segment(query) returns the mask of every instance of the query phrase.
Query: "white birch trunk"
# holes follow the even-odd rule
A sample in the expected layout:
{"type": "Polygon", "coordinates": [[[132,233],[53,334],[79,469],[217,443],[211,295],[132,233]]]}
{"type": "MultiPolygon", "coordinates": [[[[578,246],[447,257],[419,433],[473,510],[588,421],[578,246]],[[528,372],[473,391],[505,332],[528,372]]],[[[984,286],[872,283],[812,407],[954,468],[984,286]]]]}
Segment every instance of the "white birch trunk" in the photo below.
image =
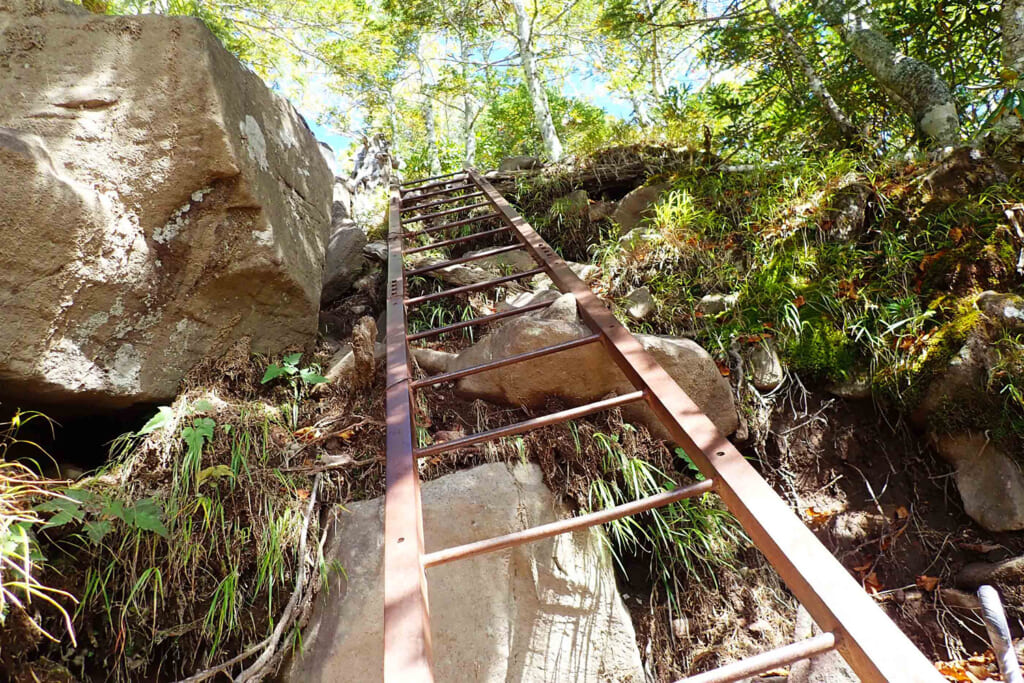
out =
{"type": "Polygon", "coordinates": [[[432,74],[420,50],[420,45],[418,42],[416,56],[419,67],[421,88],[421,109],[424,120],[426,143],[427,160],[431,175],[440,175],[441,169],[437,141],[437,135],[433,102],[426,89],[433,84],[432,74]]]}
{"type": "Polygon", "coordinates": [[[552,162],[558,162],[563,155],[563,149],[554,126],[544,86],[539,74],[532,48],[532,34],[531,18],[527,12],[522,0],[512,0],[516,21],[516,34],[524,77],[531,99],[535,122],[541,134],[546,153],[552,162]]]}
{"type": "Polygon", "coordinates": [[[954,146],[960,143],[960,128],[954,99],[949,88],[930,65],[901,53],[883,34],[872,26],[869,20],[870,8],[865,0],[818,0],[817,8],[826,21],[835,28],[850,50],[878,80],[883,87],[892,92],[912,116],[917,133],[932,146],[954,146]]]}
{"type": "Polygon", "coordinates": [[[479,111],[477,104],[473,97],[469,86],[470,82],[471,68],[470,63],[471,57],[469,45],[465,38],[460,38],[460,57],[462,62],[461,67],[463,80],[466,86],[466,91],[463,98],[464,140],[464,156],[463,163],[466,168],[472,168],[475,164],[475,157],[477,144],[476,135],[476,124],[479,111]]]}
{"type": "Polygon", "coordinates": [[[803,72],[813,94],[819,98],[830,116],[839,127],[844,137],[851,139],[855,138],[861,133],[852,121],[840,107],[822,81],[785,21],[779,12],[774,0],[765,0],[765,4],[772,15],[776,25],[784,41],[803,72]]]}
{"type": "Polygon", "coordinates": [[[1004,0],[1001,12],[1002,46],[1003,52],[1003,65],[1013,80],[1019,82],[1024,74],[1024,0],[1004,0]]]}

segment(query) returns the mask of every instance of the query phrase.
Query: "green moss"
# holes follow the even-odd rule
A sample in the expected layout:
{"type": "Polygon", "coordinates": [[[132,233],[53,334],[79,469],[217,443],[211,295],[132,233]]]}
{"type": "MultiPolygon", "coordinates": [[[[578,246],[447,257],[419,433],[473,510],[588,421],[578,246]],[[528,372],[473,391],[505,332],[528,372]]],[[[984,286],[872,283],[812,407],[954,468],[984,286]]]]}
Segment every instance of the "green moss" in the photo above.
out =
{"type": "Polygon", "coordinates": [[[805,325],[800,334],[787,343],[784,350],[786,358],[791,368],[822,380],[839,380],[847,377],[855,364],[857,357],[854,347],[843,331],[824,321],[819,320],[815,323],[805,325]]]}

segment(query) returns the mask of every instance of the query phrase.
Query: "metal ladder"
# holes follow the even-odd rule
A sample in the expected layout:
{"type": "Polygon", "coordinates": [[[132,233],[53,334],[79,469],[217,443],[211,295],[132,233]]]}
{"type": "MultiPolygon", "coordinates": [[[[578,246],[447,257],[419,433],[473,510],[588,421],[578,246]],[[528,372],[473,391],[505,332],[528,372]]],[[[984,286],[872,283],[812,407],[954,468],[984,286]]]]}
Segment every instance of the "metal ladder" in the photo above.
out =
{"type": "Polygon", "coordinates": [[[584,283],[484,177],[473,169],[391,187],[389,210],[387,323],[385,552],[384,679],[387,683],[433,682],[427,572],[431,567],[597,525],[709,492],[717,494],[824,633],[684,680],[691,683],[736,681],[836,649],[863,681],[900,683],[937,682],[945,680],[674,381],[584,283]],[[703,482],[605,510],[425,554],[417,460],[640,401],[646,403],[707,479],[703,482]],[[419,389],[588,344],[600,343],[636,389],[626,394],[420,448],[415,443],[413,393],[419,389]],[[414,380],[409,365],[409,343],[544,308],[552,302],[539,303],[409,335],[406,325],[406,310],[427,301],[486,289],[545,272],[561,292],[575,295],[579,313],[592,335],[464,369],[414,380]],[[515,250],[525,250],[537,264],[535,268],[479,283],[408,298],[407,277],[515,250]],[[406,271],[403,256],[431,249],[445,248],[507,233],[517,238],[517,243],[406,271]],[[478,209],[487,212],[434,227],[406,229],[414,224],[478,209]],[[465,236],[445,238],[446,231],[471,225],[485,228],[465,236]],[[409,246],[420,236],[428,240],[419,246],[409,246]]]}

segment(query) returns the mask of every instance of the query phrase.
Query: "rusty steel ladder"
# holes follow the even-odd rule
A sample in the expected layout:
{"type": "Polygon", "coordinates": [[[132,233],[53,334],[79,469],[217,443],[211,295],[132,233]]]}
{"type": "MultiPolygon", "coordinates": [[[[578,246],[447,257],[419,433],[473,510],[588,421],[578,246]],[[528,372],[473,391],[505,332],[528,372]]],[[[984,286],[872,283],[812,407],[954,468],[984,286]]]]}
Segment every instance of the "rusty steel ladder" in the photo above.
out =
{"type": "Polygon", "coordinates": [[[734,681],[836,649],[863,681],[905,683],[944,680],[929,662],[677,384],[585,284],[480,173],[468,170],[391,187],[389,210],[387,320],[385,556],[384,679],[387,683],[420,683],[433,680],[426,570],[431,567],[593,526],[710,492],[716,492],[824,633],[685,680],[694,683],[734,681]],[[619,506],[505,535],[425,553],[417,460],[644,400],[707,479],[703,482],[619,506]],[[600,343],[636,389],[623,395],[423,447],[415,445],[413,394],[417,389],[596,342],[600,343]],[[486,289],[546,272],[560,292],[573,294],[592,335],[468,368],[414,380],[409,367],[409,343],[543,308],[552,302],[533,304],[413,334],[406,327],[406,310],[424,302],[486,289]],[[538,267],[484,282],[408,298],[406,277],[514,250],[526,250],[538,267]],[[460,244],[509,232],[517,243],[406,271],[404,255],[460,244]],[[436,226],[406,230],[407,225],[483,208],[487,212],[436,226]],[[485,229],[462,237],[446,238],[446,231],[471,225],[485,229]],[[408,247],[414,238],[436,236],[442,239],[408,247]]]}

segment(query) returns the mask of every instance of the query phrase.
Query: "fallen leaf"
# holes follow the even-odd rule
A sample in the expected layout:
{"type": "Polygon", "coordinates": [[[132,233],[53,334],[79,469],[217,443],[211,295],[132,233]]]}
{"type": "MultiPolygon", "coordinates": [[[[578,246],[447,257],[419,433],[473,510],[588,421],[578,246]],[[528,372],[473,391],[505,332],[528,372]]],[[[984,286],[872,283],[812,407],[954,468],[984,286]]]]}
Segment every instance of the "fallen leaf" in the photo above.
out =
{"type": "Polygon", "coordinates": [[[296,439],[302,442],[312,442],[317,440],[321,437],[321,433],[316,427],[304,427],[294,432],[293,435],[296,439]]]}
{"type": "Polygon", "coordinates": [[[347,441],[353,438],[355,431],[351,429],[347,429],[338,433],[337,436],[339,438],[347,441]]]}
{"type": "Polygon", "coordinates": [[[309,498],[310,491],[306,489],[296,489],[295,492],[296,496],[301,500],[305,500],[309,498]]]}
{"type": "Polygon", "coordinates": [[[877,576],[876,572],[871,572],[864,577],[863,583],[865,588],[870,595],[875,595],[882,590],[882,585],[877,576]]]}
{"type": "Polygon", "coordinates": [[[935,590],[939,583],[939,578],[925,575],[921,575],[916,577],[915,583],[917,587],[930,592],[935,590]]]}
{"type": "Polygon", "coordinates": [[[727,377],[731,375],[731,370],[726,362],[718,360],[716,360],[716,364],[721,375],[727,377]]]}
{"type": "Polygon", "coordinates": [[[909,511],[906,507],[901,505],[902,506],[897,507],[895,512],[897,520],[903,520],[909,518],[909,511]]]}
{"type": "Polygon", "coordinates": [[[804,296],[801,295],[796,297],[793,302],[798,309],[806,304],[806,300],[804,296]]]}
{"type": "Polygon", "coordinates": [[[838,292],[839,296],[855,300],[858,298],[856,288],[853,282],[846,280],[841,280],[838,284],[838,292]]]}
{"type": "Polygon", "coordinates": [[[949,236],[951,240],[952,240],[954,244],[959,244],[963,237],[963,231],[959,228],[955,227],[949,230],[949,236]]]}
{"type": "Polygon", "coordinates": [[[804,509],[804,515],[812,525],[819,526],[825,523],[835,515],[835,511],[821,510],[814,506],[804,509]]]}

